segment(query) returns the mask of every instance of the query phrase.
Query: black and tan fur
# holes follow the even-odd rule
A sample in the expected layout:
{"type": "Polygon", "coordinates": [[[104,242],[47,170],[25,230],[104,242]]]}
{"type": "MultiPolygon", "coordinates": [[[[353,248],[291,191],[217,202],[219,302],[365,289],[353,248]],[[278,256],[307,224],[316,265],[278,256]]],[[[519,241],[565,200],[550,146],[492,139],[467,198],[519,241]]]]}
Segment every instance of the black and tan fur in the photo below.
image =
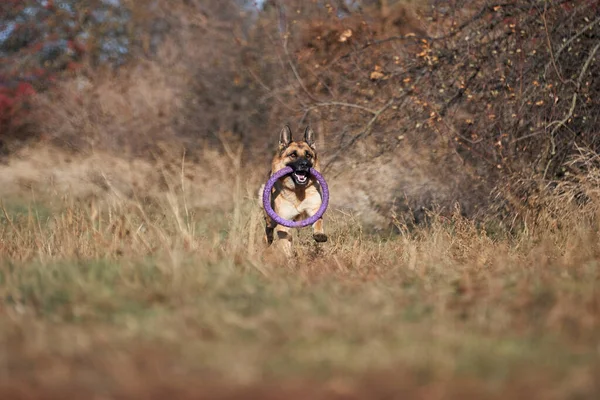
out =
{"type": "MultiPolygon", "coordinates": [[[[313,168],[320,172],[319,167],[319,162],[315,144],[315,135],[311,128],[307,127],[302,141],[293,141],[290,126],[285,126],[280,133],[278,149],[272,161],[269,176],[287,166],[293,167],[294,173],[278,180],[274,185],[271,197],[271,205],[276,213],[283,218],[290,220],[300,220],[305,219],[316,214],[322,203],[319,184],[316,179],[308,174],[308,169],[313,168]]],[[[265,213],[265,236],[267,244],[271,245],[276,237],[286,255],[292,255],[292,229],[277,224],[265,213]]],[[[323,219],[321,218],[313,224],[313,237],[316,242],[327,242],[327,236],[324,231],[323,219]]],[[[263,186],[260,191],[262,196],[263,186]]]]}

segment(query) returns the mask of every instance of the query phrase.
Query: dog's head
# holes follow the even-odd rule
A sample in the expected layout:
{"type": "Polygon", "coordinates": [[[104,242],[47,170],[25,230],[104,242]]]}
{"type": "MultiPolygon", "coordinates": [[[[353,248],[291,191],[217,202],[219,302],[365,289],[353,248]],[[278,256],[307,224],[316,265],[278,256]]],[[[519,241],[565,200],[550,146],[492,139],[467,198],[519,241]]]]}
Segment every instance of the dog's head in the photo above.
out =
{"type": "Polygon", "coordinates": [[[291,129],[286,125],[280,133],[278,152],[273,161],[272,172],[275,172],[287,166],[291,167],[293,170],[291,177],[296,187],[301,187],[306,186],[309,182],[309,172],[310,168],[318,168],[318,163],[317,154],[315,146],[315,135],[313,130],[308,126],[304,133],[304,137],[302,141],[293,141],[291,129]]]}

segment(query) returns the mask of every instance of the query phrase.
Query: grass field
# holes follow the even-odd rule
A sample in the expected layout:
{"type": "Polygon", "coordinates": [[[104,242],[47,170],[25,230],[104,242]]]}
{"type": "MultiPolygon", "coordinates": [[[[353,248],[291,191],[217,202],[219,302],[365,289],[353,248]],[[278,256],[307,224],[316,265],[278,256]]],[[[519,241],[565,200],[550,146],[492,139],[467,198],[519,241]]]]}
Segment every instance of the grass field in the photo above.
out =
{"type": "Polygon", "coordinates": [[[299,231],[294,243],[298,255],[289,263],[261,244],[262,221],[256,202],[241,195],[243,186],[239,180],[230,211],[190,210],[184,192],[173,190],[145,201],[111,195],[99,203],[62,197],[4,199],[0,221],[0,399],[248,398],[497,398],[590,399],[600,395],[600,337],[599,250],[597,230],[589,218],[575,214],[559,228],[533,227],[514,237],[491,237],[473,223],[458,216],[451,218],[433,217],[431,226],[383,237],[365,233],[352,215],[331,208],[327,215],[328,244],[315,246],[308,230],[299,231]]]}

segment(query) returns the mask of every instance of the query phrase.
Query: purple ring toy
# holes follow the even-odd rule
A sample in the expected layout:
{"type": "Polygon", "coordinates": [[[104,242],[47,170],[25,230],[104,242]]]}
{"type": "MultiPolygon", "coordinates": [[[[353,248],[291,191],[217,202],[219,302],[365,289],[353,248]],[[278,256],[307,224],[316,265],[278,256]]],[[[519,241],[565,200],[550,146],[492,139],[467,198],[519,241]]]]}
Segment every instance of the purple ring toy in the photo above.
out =
{"type": "Polygon", "coordinates": [[[328,186],[325,180],[319,172],[312,168],[310,168],[310,174],[314,176],[320,184],[321,188],[322,203],[316,214],[304,220],[298,221],[291,221],[283,218],[276,214],[271,205],[271,191],[276,181],[281,178],[293,172],[292,167],[285,167],[272,175],[267,182],[264,188],[263,195],[263,206],[267,214],[276,222],[280,225],[293,228],[299,228],[314,224],[317,220],[321,218],[328,206],[329,198],[329,193],[328,186]]]}

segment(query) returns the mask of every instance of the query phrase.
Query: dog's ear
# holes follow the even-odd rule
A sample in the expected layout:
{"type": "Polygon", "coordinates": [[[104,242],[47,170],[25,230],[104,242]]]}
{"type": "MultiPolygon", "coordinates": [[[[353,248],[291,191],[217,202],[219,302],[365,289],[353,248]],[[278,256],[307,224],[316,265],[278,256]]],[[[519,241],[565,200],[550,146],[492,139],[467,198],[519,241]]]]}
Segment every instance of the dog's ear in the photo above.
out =
{"type": "Polygon", "coordinates": [[[290,125],[285,125],[281,131],[280,133],[279,140],[279,149],[282,150],[288,147],[289,145],[292,141],[292,132],[289,126],[290,125]]]}
{"type": "Polygon", "coordinates": [[[311,148],[315,149],[315,134],[311,127],[307,126],[305,130],[304,136],[304,140],[311,148]]]}

